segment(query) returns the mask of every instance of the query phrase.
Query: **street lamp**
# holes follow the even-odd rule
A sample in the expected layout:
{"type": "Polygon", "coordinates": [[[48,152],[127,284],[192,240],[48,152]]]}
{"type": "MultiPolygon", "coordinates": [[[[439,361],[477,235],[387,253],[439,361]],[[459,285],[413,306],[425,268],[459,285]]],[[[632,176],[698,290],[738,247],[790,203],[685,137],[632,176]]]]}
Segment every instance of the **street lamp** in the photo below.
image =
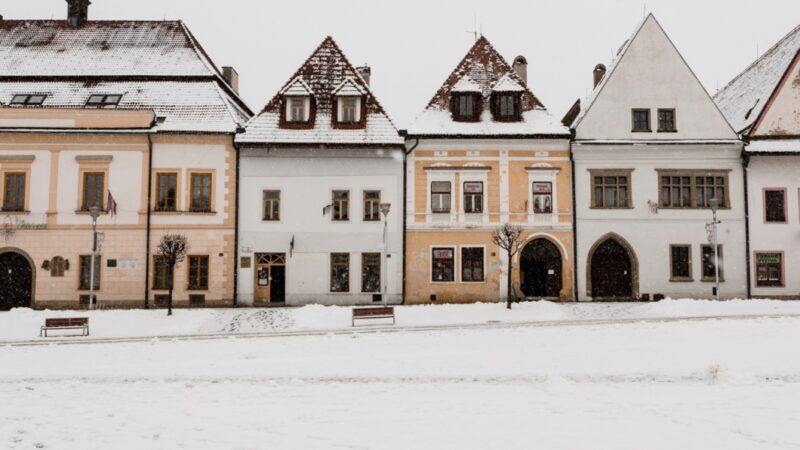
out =
{"type": "Polygon", "coordinates": [[[384,218],[384,224],[382,242],[383,240],[381,264],[382,280],[382,299],[385,307],[387,305],[388,281],[388,273],[387,260],[386,256],[388,223],[388,215],[390,211],[391,205],[390,203],[381,203],[379,206],[384,218]]]}
{"type": "Polygon", "coordinates": [[[709,206],[712,212],[712,222],[706,224],[707,231],[710,233],[709,242],[711,243],[714,254],[715,281],[714,294],[716,300],[719,300],[719,259],[718,250],[717,229],[717,225],[721,223],[717,218],[717,211],[720,205],[720,200],[716,198],[711,198],[709,201],[709,206]]]}
{"type": "Polygon", "coordinates": [[[95,276],[97,252],[97,247],[98,243],[96,227],[98,218],[100,214],[100,208],[97,206],[93,206],[89,209],[89,213],[92,219],[92,249],[90,267],[90,291],[88,308],[93,310],[94,302],[94,296],[95,276]]]}

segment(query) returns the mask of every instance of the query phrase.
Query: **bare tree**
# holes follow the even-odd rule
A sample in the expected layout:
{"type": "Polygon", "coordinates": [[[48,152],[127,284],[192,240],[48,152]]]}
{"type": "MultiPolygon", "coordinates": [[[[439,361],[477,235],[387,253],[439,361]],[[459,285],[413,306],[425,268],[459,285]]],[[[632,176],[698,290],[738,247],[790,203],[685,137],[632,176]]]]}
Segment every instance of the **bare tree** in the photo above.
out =
{"type": "Polygon", "coordinates": [[[164,260],[168,266],[169,274],[167,282],[169,292],[168,297],[168,316],[172,314],[174,269],[177,265],[184,261],[189,250],[188,239],[186,236],[178,234],[168,234],[163,236],[156,248],[156,255],[164,260]]]}
{"type": "Polygon", "coordinates": [[[511,303],[513,299],[512,282],[513,258],[518,253],[522,246],[523,241],[522,236],[523,231],[521,227],[511,224],[506,223],[493,231],[492,238],[494,243],[506,251],[508,258],[507,291],[508,292],[507,303],[507,308],[511,310],[511,303]]]}

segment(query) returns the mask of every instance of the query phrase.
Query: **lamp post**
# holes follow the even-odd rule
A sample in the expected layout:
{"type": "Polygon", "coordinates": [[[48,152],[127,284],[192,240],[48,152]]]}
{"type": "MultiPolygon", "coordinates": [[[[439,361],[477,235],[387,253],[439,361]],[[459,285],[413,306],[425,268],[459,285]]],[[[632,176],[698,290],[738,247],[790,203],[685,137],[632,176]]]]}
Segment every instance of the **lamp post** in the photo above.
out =
{"type": "Polygon", "coordinates": [[[381,288],[382,294],[381,296],[385,307],[387,304],[388,282],[388,272],[387,261],[387,242],[388,220],[388,215],[390,211],[391,205],[390,203],[380,203],[380,209],[384,218],[384,223],[382,241],[382,248],[381,267],[380,265],[382,284],[381,288]]]}
{"type": "Polygon", "coordinates": [[[714,257],[715,282],[714,293],[715,299],[719,301],[719,259],[718,250],[717,225],[722,222],[717,219],[717,211],[720,205],[719,199],[715,198],[709,199],[709,203],[712,213],[712,222],[706,224],[707,230],[709,230],[710,235],[709,240],[712,246],[714,257]]]}
{"type": "Polygon", "coordinates": [[[100,208],[97,206],[93,206],[89,209],[89,213],[92,219],[92,249],[90,267],[90,291],[88,308],[91,310],[94,306],[94,294],[95,276],[97,252],[97,244],[98,244],[96,227],[98,218],[100,213],[100,208]]]}

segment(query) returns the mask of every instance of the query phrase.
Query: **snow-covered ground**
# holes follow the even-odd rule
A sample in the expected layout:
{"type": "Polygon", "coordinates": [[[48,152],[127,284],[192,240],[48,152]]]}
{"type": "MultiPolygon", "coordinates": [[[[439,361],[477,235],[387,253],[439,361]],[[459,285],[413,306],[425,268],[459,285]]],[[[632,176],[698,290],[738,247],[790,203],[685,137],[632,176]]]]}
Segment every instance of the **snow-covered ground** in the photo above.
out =
{"type": "MultiPolygon", "coordinates": [[[[0,342],[27,340],[38,340],[39,329],[46,317],[90,317],[91,338],[69,338],[76,341],[100,338],[113,338],[215,334],[228,334],[343,330],[351,328],[351,307],[328,307],[315,305],[297,308],[185,309],[176,309],[173,316],[167,318],[165,310],[46,311],[19,309],[0,314],[0,342]]],[[[397,327],[429,327],[453,325],[505,324],[537,322],[655,319],[683,317],[714,317],[800,314],[800,302],[760,300],[735,300],[722,302],[701,300],[666,300],[652,303],[569,303],[535,302],[515,304],[510,312],[504,305],[494,303],[455,305],[405,306],[396,307],[397,327]]],[[[368,320],[360,323],[369,326],[391,323],[386,321],[368,320]]]]}
{"type": "MultiPolygon", "coordinates": [[[[696,302],[683,301],[654,304],[583,305],[521,304],[509,314],[501,304],[400,308],[398,324],[424,325],[426,316],[451,317],[453,321],[551,321],[549,326],[453,328],[362,333],[202,340],[151,339],[146,341],[84,345],[0,345],[0,448],[107,449],[259,449],[263,448],[436,449],[540,448],[549,449],[800,449],[800,319],[794,302],[696,302]],[[679,316],[740,316],[736,319],[669,321],[627,321],[637,317],[665,318],[679,316]],[[558,322],[608,318],[608,323],[558,322]]],[[[346,308],[303,308],[271,312],[284,316],[282,329],[348,328],[350,314],[346,308]]],[[[223,320],[226,314],[259,314],[258,310],[232,311],[178,311],[170,320],[185,332],[215,331],[234,322],[223,320]]],[[[97,333],[104,332],[102,321],[114,322],[124,333],[164,332],[166,325],[148,325],[152,312],[91,312],[97,333]]],[[[24,328],[51,314],[18,311],[0,315],[0,327],[24,328]]],[[[4,330],[7,338],[21,336],[4,330]]]]}

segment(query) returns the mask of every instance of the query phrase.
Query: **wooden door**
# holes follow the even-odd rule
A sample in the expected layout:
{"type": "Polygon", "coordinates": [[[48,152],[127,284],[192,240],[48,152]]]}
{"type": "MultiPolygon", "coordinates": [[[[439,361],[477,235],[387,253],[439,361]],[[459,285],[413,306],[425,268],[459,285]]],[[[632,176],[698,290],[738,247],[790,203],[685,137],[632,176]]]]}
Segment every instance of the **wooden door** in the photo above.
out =
{"type": "Polygon", "coordinates": [[[628,252],[623,246],[613,239],[608,239],[597,247],[591,261],[592,298],[627,299],[632,298],[632,267],[631,258],[628,252]]]}
{"type": "Polygon", "coordinates": [[[254,278],[254,297],[255,303],[281,303],[285,301],[285,254],[281,253],[255,253],[254,278]]]}

